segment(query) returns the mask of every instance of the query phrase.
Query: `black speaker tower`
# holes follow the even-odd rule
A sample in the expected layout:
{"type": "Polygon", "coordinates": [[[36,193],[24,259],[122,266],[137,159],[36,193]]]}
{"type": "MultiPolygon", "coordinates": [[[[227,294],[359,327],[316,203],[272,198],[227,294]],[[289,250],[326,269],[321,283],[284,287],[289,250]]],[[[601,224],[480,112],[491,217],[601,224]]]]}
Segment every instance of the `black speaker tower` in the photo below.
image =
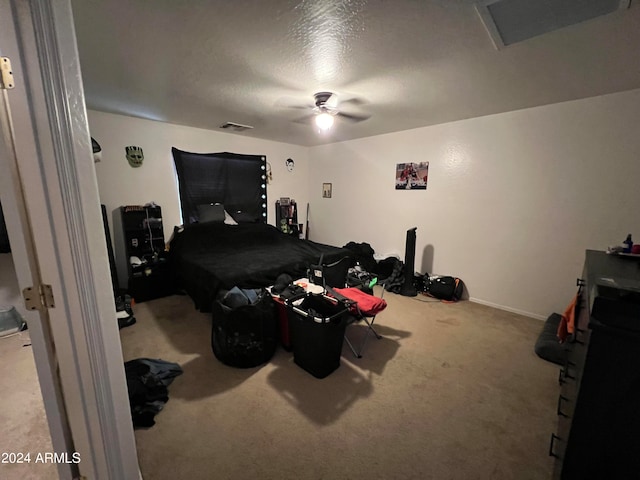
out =
{"type": "Polygon", "coordinates": [[[417,290],[414,284],[414,279],[416,236],[417,227],[409,229],[406,233],[405,262],[404,269],[404,283],[399,293],[404,296],[417,296],[417,290]]]}

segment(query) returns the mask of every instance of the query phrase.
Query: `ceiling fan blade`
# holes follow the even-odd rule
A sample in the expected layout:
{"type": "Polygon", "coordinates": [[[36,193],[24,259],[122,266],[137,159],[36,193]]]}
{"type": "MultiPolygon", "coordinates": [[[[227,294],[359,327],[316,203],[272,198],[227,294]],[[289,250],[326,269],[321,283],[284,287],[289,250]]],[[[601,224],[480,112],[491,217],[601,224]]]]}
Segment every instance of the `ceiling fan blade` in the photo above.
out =
{"type": "Polygon", "coordinates": [[[296,118],[298,119],[293,119],[292,122],[296,123],[307,124],[311,123],[311,120],[317,115],[313,114],[309,114],[311,115],[306,115],[302,117],[296,118]]]}
{"type": "Polygon", "coordinates": [[[369,103],[366,99],[359,97],[348,97],[350,98],[345,98],[340,100],[341,105],[342,104],[349,104],[357,106],[361,106],[365,105],[369,103]]]}
{"type": "Polygon", "coordinates": [[[364,121],[370,118],[371,116],[372,115],[360,114],[353,114],[342,112],[338,112],[337,115],[343,118],[352,122],[359,122],[364,121]]]}
{"type": "Polygon", "coordinates": [[[339,101],[338,99],[338,95],[332,93],[327,99],[325,103],[326,107],[330,109],[336,109],[338,106],[339,101]]]}
{"type": "Polygon", "coordinates": [[[290,97],[283,97],[276,100],[275,106],[280,108],[301,109],[312,109],[315,105],[308,103],[302,103],[297,100],[290,97]]]}

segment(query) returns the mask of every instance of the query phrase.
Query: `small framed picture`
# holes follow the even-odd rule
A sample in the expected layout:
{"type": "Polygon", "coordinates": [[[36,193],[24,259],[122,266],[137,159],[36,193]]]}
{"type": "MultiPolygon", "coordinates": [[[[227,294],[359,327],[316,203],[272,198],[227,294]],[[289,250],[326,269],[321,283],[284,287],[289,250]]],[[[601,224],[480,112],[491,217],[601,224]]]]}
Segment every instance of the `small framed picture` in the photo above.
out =
{"type": "Polygon", "coordinates": [[[323,183],[322,192],[322,197],[325,198],[331,198],[332,196],[332,183],[323,183]]]}
{"type": "Polygon", "coordinates": [[[411,163],[401,163],[396,165],[395,184],[395,190],[426,190],[428,177],[429,163],[428,161],[427,162],[411,163]]]}

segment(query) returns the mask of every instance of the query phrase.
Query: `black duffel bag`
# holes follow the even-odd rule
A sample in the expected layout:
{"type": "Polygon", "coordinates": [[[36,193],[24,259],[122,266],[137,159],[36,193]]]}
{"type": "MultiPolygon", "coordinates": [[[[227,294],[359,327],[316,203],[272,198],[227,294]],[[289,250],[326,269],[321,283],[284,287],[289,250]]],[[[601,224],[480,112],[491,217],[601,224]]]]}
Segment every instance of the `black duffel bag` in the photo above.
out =
{"type": "Polygon", "coordinates": [[[424,280],[425,288],[427,294],[435,298],[447,301],[457,301],[462,297],[464,286],[463,282],[459,278],[451,276],[431,276],[424,280]]]}
{"type": "Polygon", "coordinates": [[[278,337],[278,320],[275,303],[270,294],[265,289],[255,291],[255,298],[251,298],[246,304],[239,304],[237,295],[233,301],[229,301],[229,295],[220,295],[217,300],[213,302],[212,311],[212,332],[211,343],[213,352],[217,359],[226,365],[242,368],[254,367],[268,362],[273,356],[277,347],[278,337]]]}

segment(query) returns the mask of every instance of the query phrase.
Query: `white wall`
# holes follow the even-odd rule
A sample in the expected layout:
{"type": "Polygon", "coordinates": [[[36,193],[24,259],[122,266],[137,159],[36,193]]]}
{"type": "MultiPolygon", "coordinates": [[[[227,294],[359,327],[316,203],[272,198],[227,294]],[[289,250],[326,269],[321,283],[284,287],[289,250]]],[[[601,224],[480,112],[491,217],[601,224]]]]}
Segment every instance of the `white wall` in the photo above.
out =
{"type": "MultiPolygon", "coordinates": [[[[456,275],[464,280],[471,299],[539,318],[564,309],[575,291],[575,280],[581,273],[585,249],[606,249],[607,245],[619,243],[631,232],[640,243],[640,216],[634,212],[640,200],[640,90],[622,93],[311,148],[98,112],[89,111],[90,131],[103,147],[103,160],[96,165],[101,200],[111,215],[121,205],[155,202],[162,206],[167,240],[180,219],[177,187],[170,147],[202,153],[222,151],[266,155],[273,169],[273,180],[269,187],[269,223],[275,223],[274,201],[283,195],[297,199],[302,220],[306,203],[310,201],[311,239],[340,246],[350,241],[370,243],[378,253],[404,256],[405,230],[417,226],[416,271],[456,275]],[[430,161],[428,191],[395,191],[395,164],[410,161],[430,161]],[[134,169],[127,164],[124,148],[128,145],[141,145],[146,156],[142,167],[134,169]],[[333,182],[333,199],[321,197],[322,182],[333,182]],[[285,159],[291,157],[297,162],[293,173],[286,172],[285,159]]],[[[118,265],[121,285],[125,279],[123,258],[118,265]]],[[[116,253],[123,257],[116,237],[116,253]]]]}
{"type": "Polygon", "coordinates": [[[311,148],[310,155],[311,234],[314,240],[341,246],[349,241],[368,242],[379,253],[397,252],[403,259],[406,230],[417,226],[416,271],[461,276],[473,300],[544,319],[552,312],[562,312],[576,290],[575,281],[581,274],[585,249],[605,250],[608,245],[619,243],[631,232],[640,243],[640,187],[640,90],[542,107],[311,148]],[[430,161],[428,191],[394,191],[394,176],[396,163],[430,161]],[[321,198],[322,182],[333,182],[333,199],[321,198]]]}
{"type": "Polygon", "coordinates": [[[181,223],[179,199],[171,148],[175,147],[182,150],[199,153],[224,152],[265,155],[272,168],[273,179],[268,186],[268,222],[275,225],[275,201],[281,197],[295,198],[299,206],[299,220],[304,221],[308,199],[306,187],[309,176],[308,159],[308,149],[298,146],[250,138],[228,133],[194,128],[89,110],[88,117],[91,134],[102,146],[102,161],[95,163],[101,202],[106,205],[117,259],[119,281],[122,286],[126,285],[126,267],[117,210],[120,206],[144,204],[153,201],[162,207],[165,238],[168,242],[174,226],[181,223]],[[132,168],[126,159],[125,147],[131,145],[140,146],[144,153],[144,161],[141,167],[132,168]],[[288,157],[295,160],[294,172],[287,172],[285,162],[288,157]]]}

